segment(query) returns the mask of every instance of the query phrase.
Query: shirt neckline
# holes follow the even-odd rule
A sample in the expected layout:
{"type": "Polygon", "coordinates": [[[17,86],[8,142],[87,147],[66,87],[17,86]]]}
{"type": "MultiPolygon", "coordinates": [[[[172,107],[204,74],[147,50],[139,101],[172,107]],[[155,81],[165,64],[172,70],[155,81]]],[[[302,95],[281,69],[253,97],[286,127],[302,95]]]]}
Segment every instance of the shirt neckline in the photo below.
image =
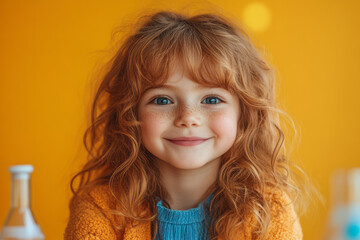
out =
{"type": "Polygon", "coordinates": [[[160,222],[165,222],[175,224],[191,224],[204,221],[206,208],[204,208],[204,203],[208,206],[214,194],[210,194],[205,200],[199,203],[197,207],[185,210],[178,210],[170,209],[162,205],[162,200],[158,199],[157,200],[157,217],[160,222]]]}

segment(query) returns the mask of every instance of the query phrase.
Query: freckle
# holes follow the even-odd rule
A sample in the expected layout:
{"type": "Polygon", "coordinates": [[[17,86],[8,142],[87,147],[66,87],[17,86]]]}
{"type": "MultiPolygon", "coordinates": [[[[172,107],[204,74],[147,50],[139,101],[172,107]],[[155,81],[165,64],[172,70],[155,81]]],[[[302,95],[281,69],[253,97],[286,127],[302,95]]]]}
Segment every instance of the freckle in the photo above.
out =
{"type": "Polygon", "coordinates": [[[157,112],[155,113],[151,113],[151,116],[152,118],[161,120],[164,119],[169,119],[167,118],[171,117],[172,113],[170,112],[157,112]]]}
{"type": "Polygon", "coordinates": [[[177,108],[174,113],[178,114],[184,112],[182,111],[186,111],[188,114],[192,114],[196,112],[200,112],[201,113],[205,111],[203,110],[199,107],[193,106],[189,107],[185,106],[180,106],[182,107],[177,108]]]}
{"type": "Polygon", "coordinates": [[[207,113],[207,118],[209,119],[213,119],[214,117],[214,115],[209,113],[208,115],[207,113]]]}
{"type": "Polygon", "coordinates": [[[212,112],[208,113],[208,117],[209,119],[213,119],[220,118],[218,117],[223,115],[223,114],[219,112],[212,112]]]}

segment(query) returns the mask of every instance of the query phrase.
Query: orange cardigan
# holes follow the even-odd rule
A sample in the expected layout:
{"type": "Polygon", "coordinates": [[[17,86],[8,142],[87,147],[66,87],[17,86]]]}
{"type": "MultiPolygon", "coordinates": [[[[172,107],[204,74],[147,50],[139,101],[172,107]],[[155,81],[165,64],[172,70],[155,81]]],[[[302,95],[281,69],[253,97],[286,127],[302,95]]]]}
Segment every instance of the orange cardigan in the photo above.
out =
{"type": "MultiPolygon", "coordinates": [[[[77,199],[70,204],[70,217],[64,235],[64,240],[98,240],[102,239],[111,240],[151,240],[151,223],[139,223],[137,226],[127,225],[122,229],[116,229],[115,225],[118,221],[117,217],[111,214],[103,213],[100,209],[112,209],[116,208],[116,204],[107,184],[95,188],[81,200],[77,199]]],[[[272,219],[267,234],[266,240],[274,239],[279,240],[298,240],[303,238],[302,231],[299,220],[291,203],[285,206],[286,211],[279,211],[280,206],[290,202],[289,197],[276,190],[270,199],[272,219]]],[[[252,239],[251,234],[251,225],[244,227],[243,236],[239,236],[238,240],[243,240],[252,239]]]]}

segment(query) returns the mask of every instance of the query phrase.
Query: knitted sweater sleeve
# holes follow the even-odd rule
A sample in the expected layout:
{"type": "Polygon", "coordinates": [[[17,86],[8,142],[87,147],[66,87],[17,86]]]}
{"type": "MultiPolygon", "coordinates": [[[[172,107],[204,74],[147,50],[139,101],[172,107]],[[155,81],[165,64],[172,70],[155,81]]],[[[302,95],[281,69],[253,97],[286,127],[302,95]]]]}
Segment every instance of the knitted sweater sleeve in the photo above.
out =
{"type": "Polygon", "coordinates": [[[115,231],[113,225],[112,227],[113,220],[110,215],[105,214],[101,209],[108,209],[109,205],[107,198],[106,189],[103,187],[98,187],[87,194],[82,194],[81,197],[77,197],[73,198],[70,204],[70,215],[69,219],[64,235],[64,240],[98,240],[103,239],[114,240],[118,239],[115,231]]]}
{"type": "Polygon", "coordinates": [[[275,191],[268,193],[268,197],[271,207],[271,220],[269,228],[267,234],[266,240],[271,240],[275,239],[280,240],[299,240],[303,239],[302,229],[300,223],[299,219],[296,213],[293,205],[288,195],[280,191],[275,191]]]}

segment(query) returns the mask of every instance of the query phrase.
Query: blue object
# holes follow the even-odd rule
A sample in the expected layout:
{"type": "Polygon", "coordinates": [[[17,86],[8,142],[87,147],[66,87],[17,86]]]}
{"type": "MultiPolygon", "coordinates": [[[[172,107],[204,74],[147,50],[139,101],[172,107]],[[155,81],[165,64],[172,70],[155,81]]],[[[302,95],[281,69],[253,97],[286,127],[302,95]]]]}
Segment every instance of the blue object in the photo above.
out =
{"type": "Polygon", "coordinates": [[[202,202],[195,208],[190,209],[186,210],[175,210],[164,207],[161,200],[158,200],[157,205],[157,218],[159,222],[159,230],[155,238],[157,240],[170,240],[168,239],[177,240],[183,239],[190,240],[194,240],[207,239],[208,228],[205,224],[205,218],[207,219],[207,223],[209,223],[210,217],[208,211],[205,211],[204,204],[209,205],[213,195],[211,194],[206,200],[202,202]]]}
{"type": "Polygon", "coordinates": [[[346,214],[346,219],[344,223],[344,229],[343,229],[346,240],[360,240],[360,204],[356,203],[348,206],[347,205],[346,214]]]}
{"type": "Polygon", "coordinates": [[[349,223],[345,228],[346,236],[347,238],[352,239],[359,239],[360,237],[360,227],[358,223],[349,223]]]}

